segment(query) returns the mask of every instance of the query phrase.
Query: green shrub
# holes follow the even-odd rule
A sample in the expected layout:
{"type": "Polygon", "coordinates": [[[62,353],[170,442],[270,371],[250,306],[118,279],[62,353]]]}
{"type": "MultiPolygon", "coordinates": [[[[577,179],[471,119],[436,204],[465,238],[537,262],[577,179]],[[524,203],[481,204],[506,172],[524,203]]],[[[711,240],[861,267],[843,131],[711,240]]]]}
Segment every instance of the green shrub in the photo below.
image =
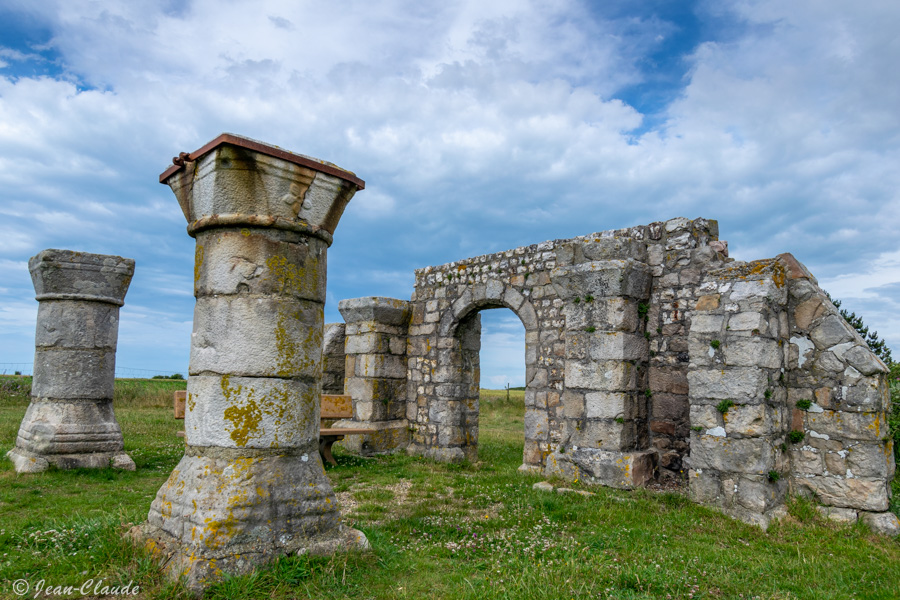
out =
{"type": "Polygon", "coordinates": [[[801,442],[805,437],[805,432],[797,430],[792,430],[788,435],[788,439],[791,443],[795,444],[801,442]]]}
{"type": "Polygon", "coordinates": [[[812,406],[812,402],[808,399],[801,399],[796,402],[796,406],[798,409],[806,411],[812,406]]]}
{"type": "Polygon", "coordinates": [[[718,340],[713,340],[710,342],[710,346],[714,349],[718,349],[720,346],[721,342],[718,340]]]}
{"type": "Polygon", "coordinates": [[[735,405],[732,399],[725,399],[718,403],[716,407],[717,410],[724,415],[728,412],[729,409],[735,405]]]}

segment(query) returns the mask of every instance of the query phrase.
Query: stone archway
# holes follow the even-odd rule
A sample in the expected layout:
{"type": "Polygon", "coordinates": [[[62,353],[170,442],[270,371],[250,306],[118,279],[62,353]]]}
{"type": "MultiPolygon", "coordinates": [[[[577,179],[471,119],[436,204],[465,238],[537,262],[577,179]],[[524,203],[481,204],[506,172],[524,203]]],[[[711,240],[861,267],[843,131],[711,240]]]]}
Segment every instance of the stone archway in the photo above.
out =
{"type": "Polygon", "coordinates": [[[518,290],[497,280],[491,280],[487,284],[474,286],[443,311],[436,336],[439,366],[431,376],[434,386],[434,394],[430,397],[428,418],[432,431],[431,446],[424,449],[424,454],[444,460],[456,461],[466,459],[474,461],[477,457],[479,407],[481,330],[480,312],[486,309],[507,308],[517,316],[525,328],[526,393],[524,468],[540,468],[540,445],[548,442],[548,416],[546,403],[542,406],[536,406],[534,401],[539,391],[535,385],[535,367],[539,350],[540,324],[532,303],[518,290]],[[528,448],[539,450],[529,454],[528,448]]]}

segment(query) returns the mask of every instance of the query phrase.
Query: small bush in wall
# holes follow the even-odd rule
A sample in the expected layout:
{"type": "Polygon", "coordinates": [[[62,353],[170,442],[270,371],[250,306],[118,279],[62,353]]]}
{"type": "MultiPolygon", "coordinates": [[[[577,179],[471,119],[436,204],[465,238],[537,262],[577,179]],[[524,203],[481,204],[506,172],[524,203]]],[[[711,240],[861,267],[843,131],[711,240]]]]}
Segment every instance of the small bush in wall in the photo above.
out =
{"type": "Polygon", "coordinates": [[[729,399],[725,399],[720,402],[716,407],[717,410],[724,415],[727,413],[730,408],[734,406],[733,400],[729,399]]]}
{"type": "Polygon", "coordinates": [[[812,405],[812,402],[808,399],[801,399],[796,402],[796,406],[797,408],[805,411],[809,409],[812,405]]]}
{"type": "Polygon", "coordinates": [[[710,346],[714,349],[718,349],[719,348],[721,343],[720,342],[719,340],[713,340],[710,342],[710,346]]]}
{"type": "Polygon", "coordinates": [[[795,444],[801,442],[805,437],[805,432],[797,430],[792,430],[788,435],[788,439],[791,443],[795,444]]]}
{"type": "Polygon", "coordinates": [[[774,470],[770,470],[768,473],[768,480],[773,483],[778,481],[780,478],[780,474],[779,472],[774,470]]]}

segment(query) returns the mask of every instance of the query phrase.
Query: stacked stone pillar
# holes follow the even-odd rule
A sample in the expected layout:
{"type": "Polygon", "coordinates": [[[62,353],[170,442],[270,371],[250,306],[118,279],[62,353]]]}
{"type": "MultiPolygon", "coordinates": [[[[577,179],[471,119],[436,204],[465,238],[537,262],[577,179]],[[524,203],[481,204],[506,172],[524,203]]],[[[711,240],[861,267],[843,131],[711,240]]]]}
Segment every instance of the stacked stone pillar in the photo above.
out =
{"type": "Polygon", "coordinates": [[[558,268],[551,274],[551,280],[564,304],[565,326],[565,388],[561,399],[565,416],[560,442],[546,459],[545,475],[623,488],[637,487],[653,477],[656,454],[648,449],[647,409],[649,402],[647,383],[648,343],[643,330],[644,304],[649,296],[651,281],[650,269],[644,263],[629,258],[620,260],[596,260],[558,268]]]}
{"type": "Polygon", "coordinates": [[[782,514],[790,473],[785,451],[788,446],[787,434],[785,354],[788,330],[786,277],[783,265],[774,259],[734,264],[707,272],[699,287],[704,294],[696,301],[691,319],[689,335],[690,370],[687,376],[690,387],[690,417],[692,426],[689,482],[691,495],[698,502],[717,506],[736,518],[765,527],[771,519],[782,514]]]}
{"type": "Polygon", "coordinates": [[[134,271],[134,261],[121,257],[52,249],[43,251],[29,260],[29,268],[39,303],[31,402],[23,419],[14,448],[8,454],[18,472],[37,472],[45,470],[52,464],[61,469],[114,467],[134,470],[134,461],[123,452],[123,435],[113,412],[113,398],[119,309],[122,305],[134,271]]]}
{"type": "Polygon", "coordinates": [[[406,418],[407,378],[407,341],[410,312],[409,302],[391,298],[367,297],[340,301],[339,309],[346,322],[344,393],[353,397],[354,420],[344,420],[335,424],[334,428],[365,428],[374,430],[372,434],[348,436],[343,443],[348,450],[363,455],[387,452],[407,446],[409,442],[408,422],[406,418]]]}
{"type": "Polygon", "coordinates": [[[326,276],[326,251],[344,207],[363,182],[350,173],[324,163],[226,133],[191,155],[184,155],[160,179],[172,187],[188,221],[188,233],[196,238],[195,273],[195,309],[188,385],[185,455],[156,496],[142,533],[149,546],[166,560],[166,569],[172,577],[185,576],[190,587],[199,590],[224,573],[240,573],[283,554],[305,551],[320,553],[367,545],[363,534],[341,526],[336,499],[318,454],[319,405],[322,371],[323,316],[326,276]]]}
{"type": "Polygon", "coordinates": [[[345,339],[345,323],[330,323],[325,325],[323,347],[323,371],[322,394],[344,395],[345,366],[345,355],[344,351],[345,339]]]}

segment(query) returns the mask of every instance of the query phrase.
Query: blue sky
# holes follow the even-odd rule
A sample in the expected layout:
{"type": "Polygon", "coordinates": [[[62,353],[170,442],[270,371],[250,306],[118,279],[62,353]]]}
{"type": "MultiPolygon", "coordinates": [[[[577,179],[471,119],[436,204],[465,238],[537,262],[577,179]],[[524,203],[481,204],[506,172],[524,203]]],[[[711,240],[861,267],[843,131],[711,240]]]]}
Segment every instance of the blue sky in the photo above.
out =
{"type": "MultiPolygon", "coordinates": [[[[118,366],[155,372],[186,371],[190,338],[193,243],[173,194],[156,179],[179,151],[192,151],[225,130],[337,163],[366,180],[368,186],[350,202],[330,248],[326,321],[339,321],[338,299],[374,295],[409,298],[416,268],[542,241],[683,216],[716,218],[734,257],[748,261],[790,251],[814,272],[823,286],[900,351],[900,209],[900,83],[895,68],[900,61],[900,4],[891,1],[851,3],[833,0],[763,1],[514,1],[176,2],[46,1],[38,3],[0,0],[0,366],[32,362],[36,308],[26,259],[47,247],[124,255],[137,261],[135,278],[121,313],[118,366]]],[[[484,312],[482,385],[521,384],[524,377],[523,328],[509,311],[484,312]]]]}

